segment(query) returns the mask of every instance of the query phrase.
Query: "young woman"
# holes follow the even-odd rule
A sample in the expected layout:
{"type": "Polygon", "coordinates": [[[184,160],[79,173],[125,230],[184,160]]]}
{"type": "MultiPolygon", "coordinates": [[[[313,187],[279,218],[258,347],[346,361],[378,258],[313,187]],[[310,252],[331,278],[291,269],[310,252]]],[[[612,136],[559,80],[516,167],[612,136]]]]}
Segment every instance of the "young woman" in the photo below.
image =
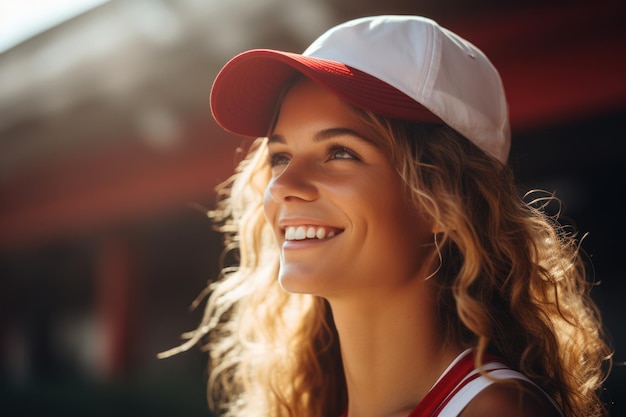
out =
{"type": "Polygon", "coordinates": [[[219,72],[210,97],[214,118],[227,130],[257,138],[235,176],[223,186],[218,210],[213,213],[226,237],[226,247],[238,256],[237,264],[224,267],[222,276],[206,290],[210,293],[203,321],[184,346],[165,354],[172,354],[205,339],[210,356],[209,399],[216,413],[231,416],[353,417],[482,416],[600,416],[604,411],[596,393],[605,375],[611,353],[604,341],[597,309],[590,299],[578,242],[541,209],[550,197],[524,203],[506,164],[510,140],[506,101],[497,71],[477,48],[430,20],[411,16],[382,16],[345,22],[320,37],[302,55],[270,50],[252,50],[235,57],[219,72]]]}

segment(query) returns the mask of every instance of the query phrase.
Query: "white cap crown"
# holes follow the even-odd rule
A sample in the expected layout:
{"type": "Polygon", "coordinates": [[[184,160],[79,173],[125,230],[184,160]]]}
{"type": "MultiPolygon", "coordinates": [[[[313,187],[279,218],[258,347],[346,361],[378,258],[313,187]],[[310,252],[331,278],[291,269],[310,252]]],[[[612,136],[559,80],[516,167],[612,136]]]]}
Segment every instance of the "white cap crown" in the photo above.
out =
{"type": "Polygon", "coordinates": [[[506,99],[500,76],[486,56],[474,45],[429,19],[416,16],[378,16],[352,20],[330,29],[307,48],[303,55],[337,61],[376,77],[406,94],[485,151],[506,163],[510,147],[510,132],[506,99]]]}

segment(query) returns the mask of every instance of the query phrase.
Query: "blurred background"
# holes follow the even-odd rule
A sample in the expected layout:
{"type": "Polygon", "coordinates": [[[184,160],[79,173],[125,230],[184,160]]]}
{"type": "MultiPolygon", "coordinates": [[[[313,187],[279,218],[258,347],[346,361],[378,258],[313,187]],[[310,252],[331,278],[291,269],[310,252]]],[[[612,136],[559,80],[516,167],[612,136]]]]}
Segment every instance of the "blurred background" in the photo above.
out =
{"type": "MultiPolygon", "coordinates": [[[[325,29],[346,19],[374,14],[418,14],[430,17],[481,47],[500,70],[509,98],[514,142],[510,161],[523,187],[551,190],[565,201],[564,216],[588,236],[582,245],[593,261],[595,278],[600,284],[592,291],[611,335],[618,363],[626,360],[624,249],[624,209],[626,142],[623,128],[626,112],[626,10],[622,1],[456,0],[146,0],[0,1],[0,401],[2,411],[21,416],[137,416],[209,416],[205,399],[206,355],[198,349],[162,361],[155,354],[178,344],[180,333],[195,328],[202,311],[189,311],[190,302],[216,274],[221,242],[204,213],[214,203],[213,188],[230,175],[239,157],[236,151],[245,141],[222,132],[212,121],[208,107],[209,86],[222,64],[239,52],[256,46],[301,51],[325,29]]],[[[626,370],[616,366],[607,382],[606,399],[614,416],[626,416],[626,370]]]]}

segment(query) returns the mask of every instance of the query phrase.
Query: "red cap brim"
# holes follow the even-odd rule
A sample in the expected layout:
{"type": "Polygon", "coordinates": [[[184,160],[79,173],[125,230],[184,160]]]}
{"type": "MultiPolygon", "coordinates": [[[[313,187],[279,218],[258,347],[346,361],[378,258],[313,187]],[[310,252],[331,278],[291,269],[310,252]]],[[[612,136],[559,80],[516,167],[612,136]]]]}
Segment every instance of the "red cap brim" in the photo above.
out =
{"type": "Polygon", "coordinates": [[[229,61],[222,69],[216,78],[211,91],[210,102],[212,114],[219,125],[230,132],[253,137],[265,136],[269,133],[278,102],[284,87],[298,72],[325,86],[346,101],[358,107],[388,117],[432,123],[443,123],[438,117],[407,95],[386,83],[368,74],[335,61],[279,51],[259,49],[241,53],[229,61]]]}

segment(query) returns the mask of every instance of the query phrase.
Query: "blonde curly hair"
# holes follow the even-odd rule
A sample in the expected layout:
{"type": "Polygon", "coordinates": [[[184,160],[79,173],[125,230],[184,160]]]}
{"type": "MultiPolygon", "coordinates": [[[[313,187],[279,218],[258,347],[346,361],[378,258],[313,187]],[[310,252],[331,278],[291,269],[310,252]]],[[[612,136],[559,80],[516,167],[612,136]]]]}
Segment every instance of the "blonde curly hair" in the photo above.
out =
{"type": "MultiPolygon", "coordinates": [[[[387,154],[405,184],[407,195],[414,207],[434,221],[441,266],[431,279],[437,280],[440,325],[449,342],[476,349],[479,354],[490,350],[536,383],[560,405],[567,417],[601,417],[605,412],[597,393],[610,368],[611,351],[605,341],[598,309],[589,296],[590,287],[578,237],[543,209],[556,198],[548,194],[539,194],[527,202],[515,184],[511,170],[448,127],[388,119],[355,108],[364,123],[374,130],[378,146],[387,154]]],[[[218,209],[211,213],[225,237],[225,254],[237,256],[233,262],[225,262],[219,279],[210,283],[200,298],[209,295],[203,318],[197,330],[187,334],[188,342],[161,355],[168,356],[187,349],[202,341],[209,354],[208,398],[211,410],[223,416],[324,417],[341,415],[347,407],[347,395],[337,334],[328,302],[318,296],[286,293],[278,284],[279,250],[263,212],[263,194],[270,179],[266,138],[257,138],[234,176],[219,188],[218,209]]]]}

